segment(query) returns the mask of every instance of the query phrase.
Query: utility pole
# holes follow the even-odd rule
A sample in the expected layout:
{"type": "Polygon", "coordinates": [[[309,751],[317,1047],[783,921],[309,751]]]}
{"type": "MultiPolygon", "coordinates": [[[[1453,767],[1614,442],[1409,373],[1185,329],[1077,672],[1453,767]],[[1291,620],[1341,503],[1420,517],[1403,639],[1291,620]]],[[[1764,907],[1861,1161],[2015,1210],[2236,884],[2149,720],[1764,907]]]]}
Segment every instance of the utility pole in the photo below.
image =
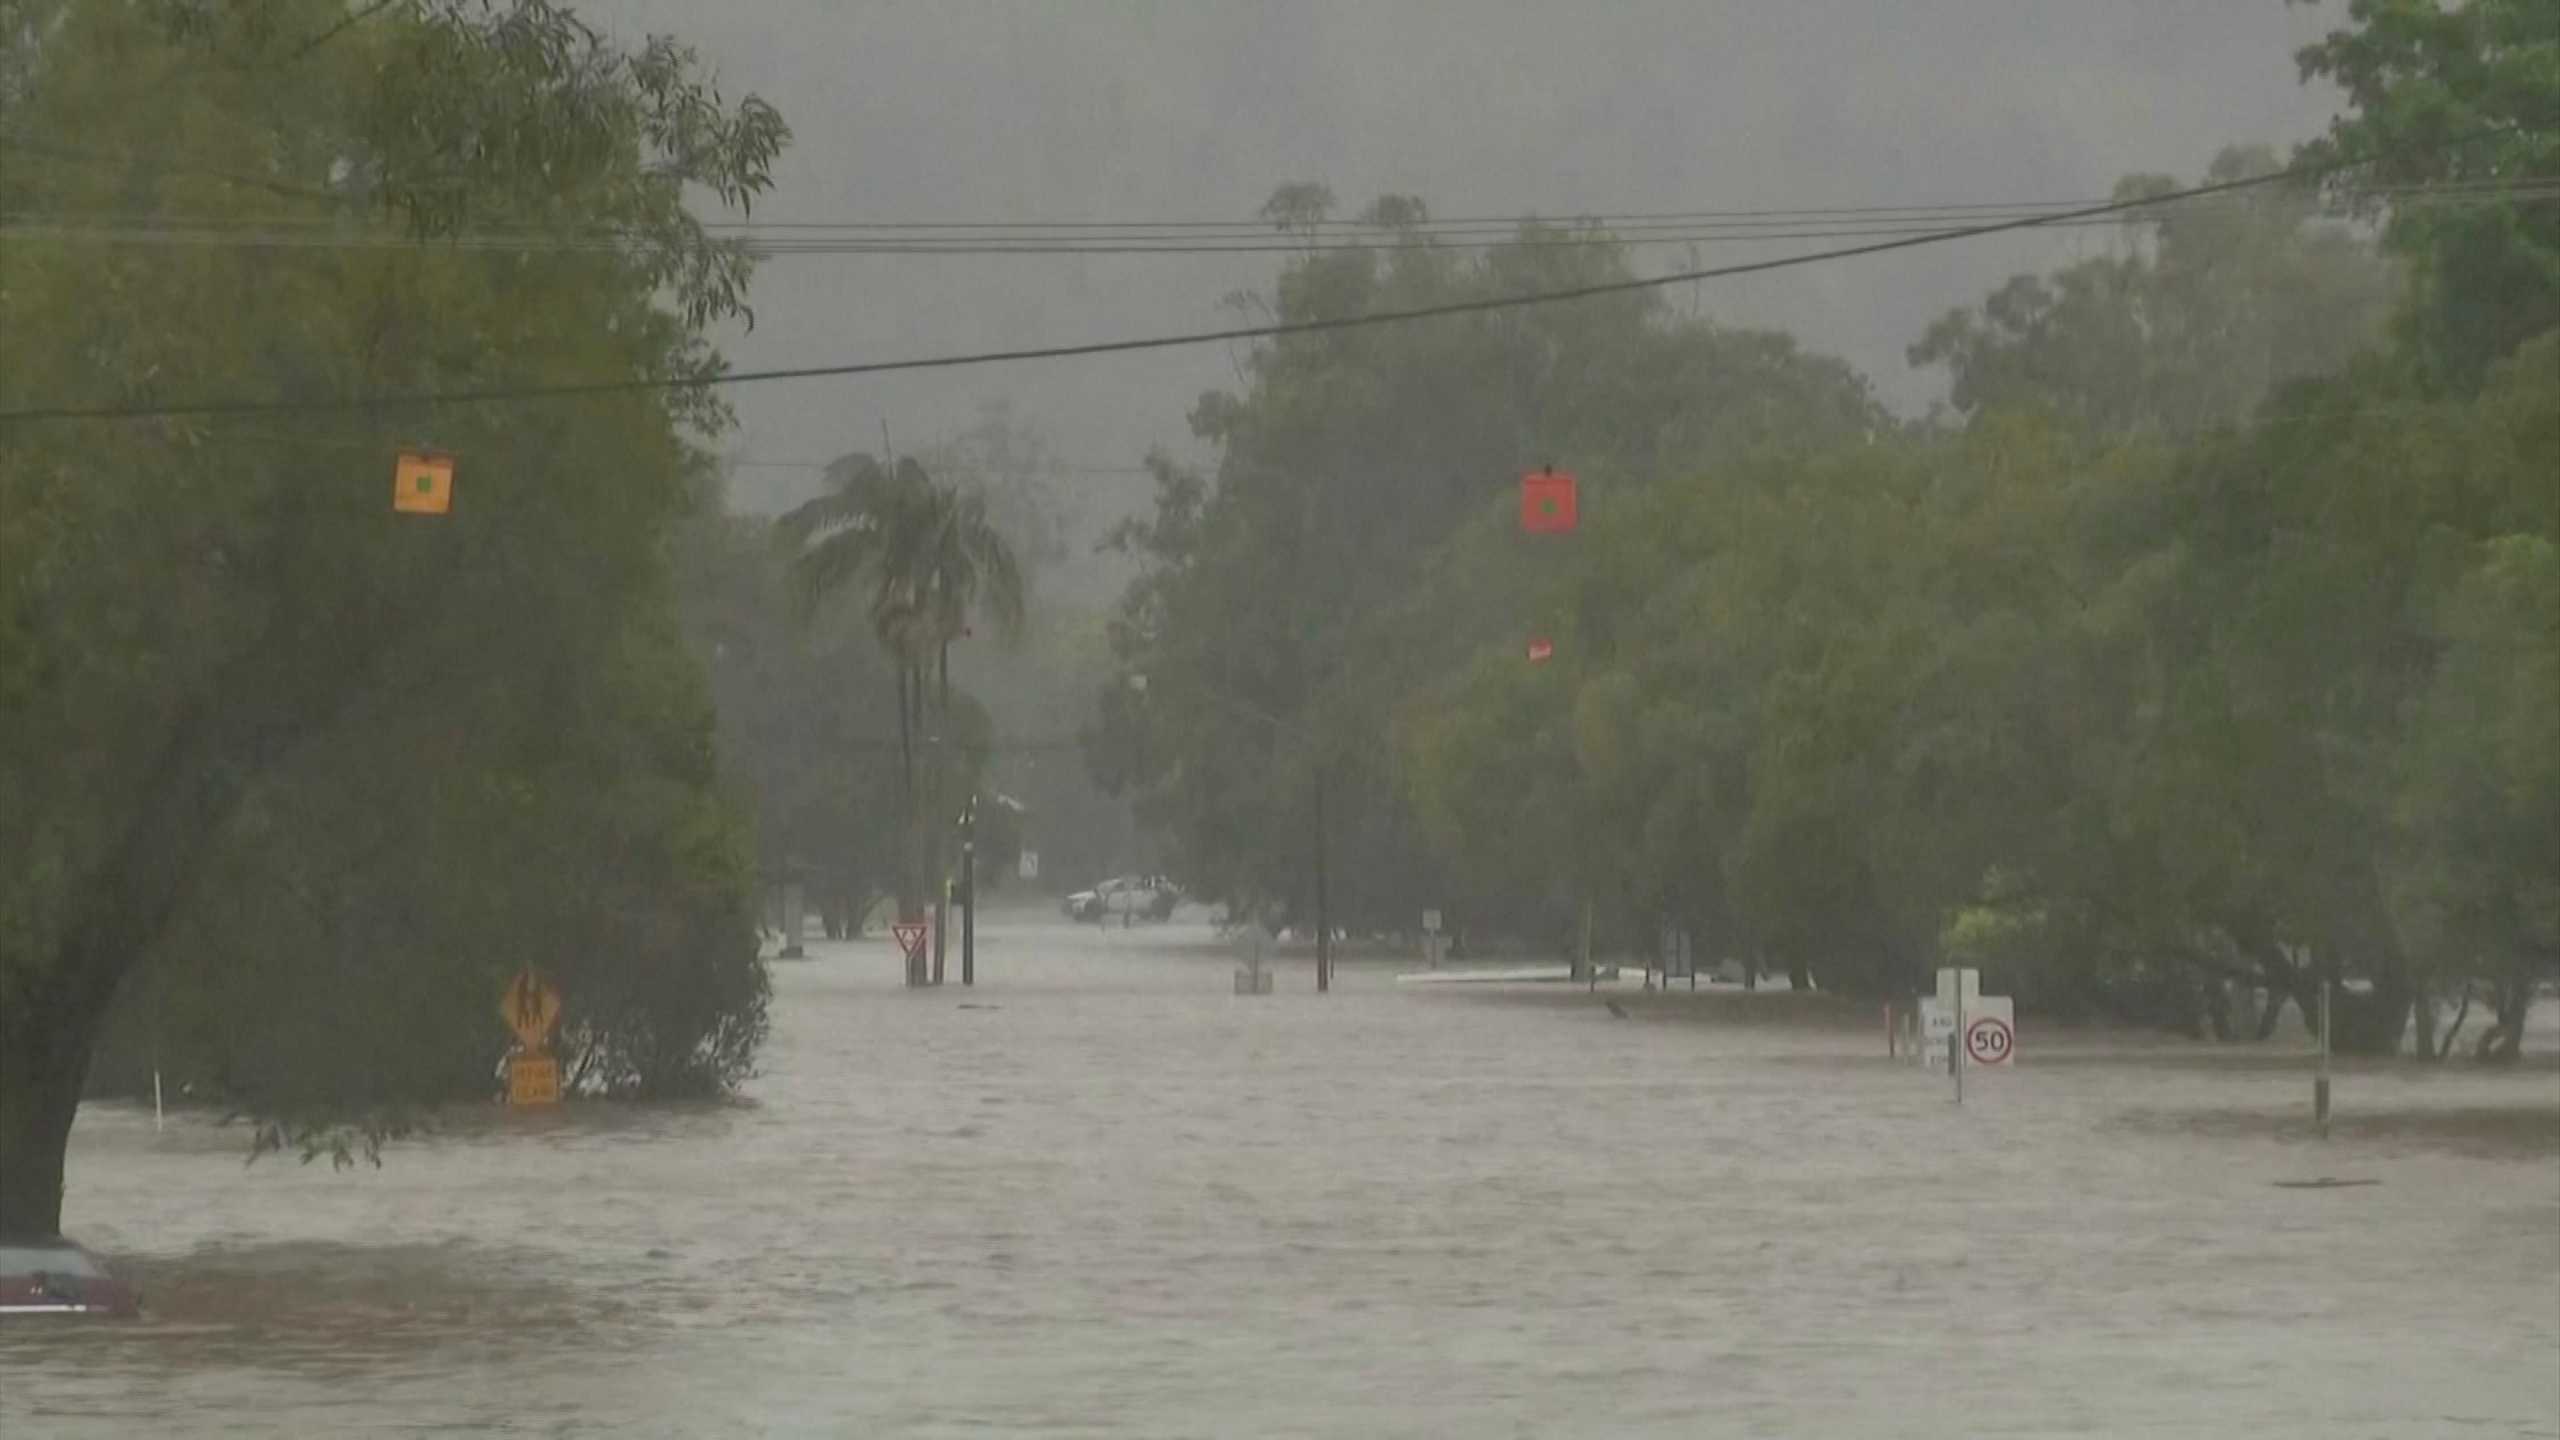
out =
{"type": "Polygon", "coordinates": [[[965,987],[974,987],[975,842],[975,825],[977,798],[973,791],[964,813],[962,855],[962,982],[965,987]]]}
{"type": "Polygon", "coordinates": [[[1326,857],[1327,842],[1325,816],[1326,768],[1320,760],[1315,770],[1314,813],[1314,874],[1317,935],[1317,988],[1320,993],[1329,992],[1331,976],[1331,936],[1326,857]]]}

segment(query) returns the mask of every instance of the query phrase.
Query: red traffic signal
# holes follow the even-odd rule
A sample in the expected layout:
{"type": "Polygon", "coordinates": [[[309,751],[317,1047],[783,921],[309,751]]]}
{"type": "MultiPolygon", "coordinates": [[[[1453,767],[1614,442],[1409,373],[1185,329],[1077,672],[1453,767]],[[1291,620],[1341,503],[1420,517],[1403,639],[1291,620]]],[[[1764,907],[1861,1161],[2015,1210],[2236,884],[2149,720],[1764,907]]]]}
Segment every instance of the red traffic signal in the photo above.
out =
{"type": "Polygon", "coordinates": [[[1569,533],[1577,528],[1577,483],[1574,474],[1549,470],[1525,473],[1521,479],[1520,530],[1532,534],[1569,533]]]}

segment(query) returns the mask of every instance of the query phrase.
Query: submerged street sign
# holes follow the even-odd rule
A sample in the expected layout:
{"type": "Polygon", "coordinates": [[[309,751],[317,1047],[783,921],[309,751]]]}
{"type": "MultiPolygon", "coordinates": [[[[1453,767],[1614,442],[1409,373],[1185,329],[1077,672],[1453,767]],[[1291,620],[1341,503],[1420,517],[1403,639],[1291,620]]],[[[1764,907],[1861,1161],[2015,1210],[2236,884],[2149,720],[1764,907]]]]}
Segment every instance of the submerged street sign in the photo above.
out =
{"type": "Polygon", "coordinates": [[[894,938],[911,961],[922,957],[928,928],[924,922],[895,922],[891,927],[894,938]]]}
{"type": "Polygon", "coordinates": [[[562,1011],[559,989],[530,968],[520,971],[501,992],[500,1016],[517,1038],[518,1051],[507,1058],[508,1103],[517,1106],[555,1105],[560,1097],[560,1067],[557,1059],[547,1051],[547,1040],[562,1011]]]}

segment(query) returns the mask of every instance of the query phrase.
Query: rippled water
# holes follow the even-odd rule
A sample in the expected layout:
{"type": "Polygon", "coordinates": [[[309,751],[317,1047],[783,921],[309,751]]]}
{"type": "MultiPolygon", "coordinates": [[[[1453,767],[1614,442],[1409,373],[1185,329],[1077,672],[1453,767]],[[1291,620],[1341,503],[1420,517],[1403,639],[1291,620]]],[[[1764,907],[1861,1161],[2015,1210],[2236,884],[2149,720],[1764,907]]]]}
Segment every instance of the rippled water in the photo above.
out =
{"type": "Polygon", "coordinates": [[[1564,1435],[2560,1436],[2560,1072],[2347,1071],[2334,1139],[2310,1138],[2303,1071],[2212,1051],[2026,1033],[2016,1073],[1975,1077],[1960,1111],[1941,1084],[1883,1060],[1878,1027],[1807,1021],[1786,997],[1621,998],[1624,1020],[1582,995],[1412,993],[1356,968],[1325,998],[1294,968],[1268,1000],[1232,997],[1224,961],[1173,932],[990,926],[977,991],[901,992],[886,945],[820,946],[812,963],[777,966],[776,1034],[749,1104],[462,1119],[359,1173],[242,1160],[240,1132],[93,1106],[75,1132],[70,1228],[140,1278],[154,1317],[138,1326],[0,1329],[0,1435],[334,1435],[373,1429],[541,1434],[1564,1435]],[[2381,1183],[2319,1192],[2275,1185],[2325,1174],[2381,1183]]]}

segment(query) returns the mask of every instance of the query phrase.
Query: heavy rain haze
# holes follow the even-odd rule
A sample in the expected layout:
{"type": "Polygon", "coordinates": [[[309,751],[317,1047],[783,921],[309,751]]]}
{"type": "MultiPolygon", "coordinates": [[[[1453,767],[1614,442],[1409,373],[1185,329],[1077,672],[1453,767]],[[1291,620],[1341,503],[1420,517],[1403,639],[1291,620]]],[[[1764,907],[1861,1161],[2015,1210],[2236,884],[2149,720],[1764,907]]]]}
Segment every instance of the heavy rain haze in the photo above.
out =
{"type": "MultiPolygon", "coordinates": [[[[2336,22],[2341,6],[2204,0],[1918,1],[1883,14],[1874,4],[1508,3],[1034,5],[979,3],[693,5],[615,0],[591,13],[620,34],[675,31],[699,46],[727,85],[773,98],[795,130],[759,219],[778,221],[1246,221],[1283,182],[1327,183],[1350,209],[1380,194],[1414,194],[1441,215],[1526,217],[2100,199],[2127,172],[2197,173],[2227,143],[2293,144],[2316,133],[2337,107],[2334,87],[2295,80],[2288,57],[2336,22]]],[[[1110,256],[782,258],[758,275],[755,332],[721,337],[741,369],[814,365],[1213,328],[1225,295],[1266,282],[1270,257],[1110,256]]],[[[1033,364],[962,373],[779,385],[739,394],[738,454],[799,461],[875,447],[882,417],[900,445],[943,437],[1000,398],[1074,462],[1130,468],[1153,445],[1195,454],[1183,418],[1200,390],[1233,382],[1228,357],[1213,347],[1131,356],[1103,365],[1033,364]]],[[[1902,351],[1930,320],[2012,275],[2108,249],[2108,233],[2071,231],[1700,287],[1673,300],[1738,323],[1775,325],[1856,365],[1896,409],[1916,413],[1944,396],[1944,378],[1908,365],[1902,351]]],[[[815,489],[807,474],[749,470],[738,490],[743,502],[775,506],[815,489]]],[[[1782,242],[1700,245],[1705,264],[1772,254],[1782,242]]],[[[1683,245],[1644,249],[1640,270],[1688,269],[1683,245]]],[[[1087,477],[1115,505],[1143,480],[1087,477]]]]}
{"type": "Polygon", "coordinates": [[[2560,1435],[2560,0],[1915,0],[1911,3],[677,3],[673,0],[0,0],[0,1434],[1728,1435],[2560,1435]]]}

